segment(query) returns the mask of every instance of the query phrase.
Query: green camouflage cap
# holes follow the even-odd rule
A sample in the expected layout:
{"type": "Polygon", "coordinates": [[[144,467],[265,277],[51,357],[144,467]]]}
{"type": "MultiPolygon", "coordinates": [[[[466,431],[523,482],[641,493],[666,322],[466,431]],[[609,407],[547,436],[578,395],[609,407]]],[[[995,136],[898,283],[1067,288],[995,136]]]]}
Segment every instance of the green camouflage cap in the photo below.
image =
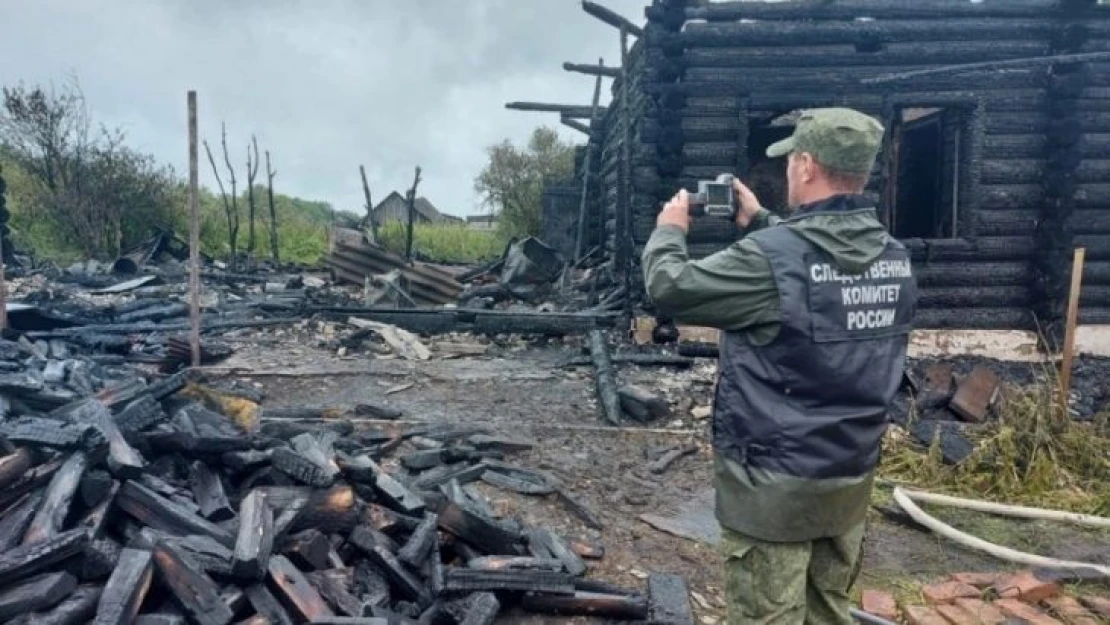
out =
{"type": "Polygon", "coordinates": [[[798,120],[792,136],[771,145],[766,151],[767,157],[774,158],[785,156],[793,152],[808,152],[822,165],[834,170],[853,173],[870,173],[880,147],[884,130],[883,126],[874,118],[851,109],[843,108],[823,108],[803,111],[798,120]]]}

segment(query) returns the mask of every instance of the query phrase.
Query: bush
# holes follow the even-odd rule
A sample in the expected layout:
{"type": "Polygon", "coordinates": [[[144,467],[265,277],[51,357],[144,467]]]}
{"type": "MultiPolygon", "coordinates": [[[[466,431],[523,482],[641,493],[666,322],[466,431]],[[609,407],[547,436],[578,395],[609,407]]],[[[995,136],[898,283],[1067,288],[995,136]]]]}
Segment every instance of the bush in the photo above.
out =
{"type": "MultiPolygon", "coordinates": [[[[452,223],[414,223],[413,242],[414,254],[433,262],[473,264],[499,257],[504,250],[505,242],[497,232],[471,229],[462,224],[452,223]]],[[[391,252],[404,255],[406,245],[406,224],[399,222],[388,222],[379,227],[379,237],[381,245],[391,252]]]]}

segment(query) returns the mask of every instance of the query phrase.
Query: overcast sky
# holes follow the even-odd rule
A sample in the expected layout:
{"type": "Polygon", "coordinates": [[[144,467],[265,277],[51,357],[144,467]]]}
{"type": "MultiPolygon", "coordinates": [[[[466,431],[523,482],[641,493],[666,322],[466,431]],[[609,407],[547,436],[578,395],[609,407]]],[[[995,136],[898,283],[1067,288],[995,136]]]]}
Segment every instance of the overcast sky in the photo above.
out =
{"type": "MultiPolygon", "coordinates": [[[[262,150],[270,150],[277,174],[275,191],[331,202],[337,208],[361,212],[362,198],[357,165],[365,164],[375,202],[411,185],[415,164],[423,167],[422,193],[443,211],[459,215],[483,211],[471,183],[485,162],[485,147],[506,138],[520,145],[540,122],[557,127],[563,136],[577,140],[583,136],[559,123],[557,114],[508,111],[503,104],[516,100],[589,104],[593,78],[561,69],[563,61],[619,63],[619,32],[584,13],[577,0],[8,0],[0,26],[0,84],[61,82],[69,72],[78,77],[95,120],[125,127],[132,145],[187,173],[186,91],[198,91],[200,135],[217,147],[220,122],[226,120],[234,165],[245,167],[245,146],[254,132],[262,150]]],[[[648,0],[603,0],[604,4],[642,25],[648,0]]],[[[201,183],[216,188],[202,148],[201,183]]],[[[603,103],[609,99],[609,80],[602,92],[603,103]]]]}

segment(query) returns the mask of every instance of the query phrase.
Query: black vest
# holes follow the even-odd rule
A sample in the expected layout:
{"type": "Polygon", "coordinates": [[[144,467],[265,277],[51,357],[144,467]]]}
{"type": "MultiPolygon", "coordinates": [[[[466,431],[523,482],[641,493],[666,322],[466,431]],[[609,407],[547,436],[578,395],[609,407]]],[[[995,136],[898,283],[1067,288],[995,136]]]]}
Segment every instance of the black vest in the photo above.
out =
{"type": "Polygon", "coordinates": [[[789,476],[817,479],[863,476],[876,467],[887,422],[887,410],[901,382],[917,295],[907,250],[891,236],[879,258],[860,275],[842,275],[830,256],[782,223],[750,234],[767,256],[780,297],[782,314],[780,334],[767,346],[751,346],[744,332],[723,332],[713,426],[714,446],[720,454],[746,465],[789,476]]]}

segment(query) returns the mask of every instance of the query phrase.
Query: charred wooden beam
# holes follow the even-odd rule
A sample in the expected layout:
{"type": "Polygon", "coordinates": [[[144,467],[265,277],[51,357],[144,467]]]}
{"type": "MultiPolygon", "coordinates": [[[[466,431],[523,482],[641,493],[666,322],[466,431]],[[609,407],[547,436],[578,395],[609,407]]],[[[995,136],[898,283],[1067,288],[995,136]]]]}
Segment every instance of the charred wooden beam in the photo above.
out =
{"type": "Polygon", "coordinates": [[[74,529],[50,538],[43,542],[30,545],[24,545],[0,552],[0,587],[45,570],[82,552],[89,543],[89,538],[84,529],[74,529]]]}
{"type": "Polygon", "coordinates": [[[0,459],[0,490],[19,480],[27,470],[31,467],[32,461],[32,455],[29,449],[23,447],[19,447],[13,452],[1,458],[0,459]]]}
{"type": "Polygon", "coordinates": [[[494,593],[486,592],[480,592],[470,595],[460,608],[461,616],[456,617],[460,625],[493,625],[502,606],[494,593]]]}
{"type": "Polygon", "coordinates": [[[82,625],[93,621],[102,592],[103,588],[99,586],[83,586],[76,588],[68,597],[48,611],[42,612],[34,612],[27,614],[23,618],[12,621],[12,625],[82,625]]]}
{"type": "Polygon", "coordinates": [[[498,591],[518,591],[559,595],[574,595],[574,585],[569,575],[550,571],[528,571],[514,570],[494,571],[476,570],[448,567],[445,573],[445,590],[453,592],[498,591]]]}
{"type": "Polygon", "coordinates": [[[284,513],[279,514],[275,523],[275,532],[280,533],[314,528],[326,533],[345,533],[350,531],[358,521],[359,507],[358,499],[353,488],[346,485],[337,485],[327,490],[314,490],[302,487],[260,487],[273,509],[301,510],[290,518],[284,513]]]}
{"type": "Polygon", "coordinates": [[[26,531],[42,500],[42,493],[33,493],[24,495],[6,510],[0,522],[0,552],[20,544],[26,531]]]}
{"type": "Polygon", "coordinates": [[[484,571],[506,571],[510,570],[529,571],[560,571],[564,568],[562,561],[556,558],[527,557],[523,556],[485,556],[469,559],[466,566],[470,569],[484,571]]]}
{"type": "Polygon", "coordinates": [[[61,572],[42,574],[0,591],[0,621],[8,621],[22,614],[55,606],[73,592],[77,586],[77,580],[69,573],[61,572]]]}
{"type": "Polygon", "coordinates": [[[320,488],[331,486],[340,472],[334,458],[334,451],[315,436],[306,433],[294,437],[292,441],[293,448],[279,448],[274,450],[272,457],[273,466],[297,481],[320,488]]]}
{"type": "Polygon", "coordinates": [[[240,579],[259,580],[264,577],[273,546],[274,539],[272,511],[267,504],[263,492],[254,489],[240,504],[239,530],[235,545],[232,566],[233,574],[240,579]]]}
{"type": "Polygon", "coordinates": [[[96,539],[101,537],[106,522],[120,488],[120,482],[112,481],[107,494],[103,499],[90,509],[86,515],[77,523],[77,527],[85,528],[88,532],[91,539],[96,539]]]}
{"type": "Polygon", "coordinates": [[[368,557],[370,561],[386,574],[386,576],[393,586],[399,590],[408,598],[417,602],[422,609],[431,603],[432,598],[428,590],[420,580],[401,564],[389,549],[376,542],[369,544],[364,540],[359,540],[356,544],[368,557]]]}
{"type": "Polygon", "coordinates": [[[122,550],[121,545],[112,539],[98,539],[91,542],[84,551],[84,556],[79,563],[75,562],[69,569],[77,575],[79,579],[86,582],[91,581],[99,581],[107,579],[118,565],[122,550]]]}
{"type": "Polygon", "coordinates": [[[643,36],[643,30],[624,17],[609,9],[595,2],[588,0],[583,0],[582,5],[584,11],[590,15],[611,26],[619,30],[623,30],[635,36],[639,37],[643,36]]]}
{"type": "MultiPolygon", "coordinates": [[[[561,116],[569,118],[579,118],[590,119],[592,107],[587,105],[571,105],[529,102],[510,102],[505,105],[507,109],[525,111],[552,112],[560,113],[561,116]]],[[[599,110],[599,114],[605,114],[604,106],[599,110]]]]}
{"type": "Polygon", "coordinates": [[[571,512],[577,516],[589,527],[596,530],[600,530],[604,529],[604,525],[591,510],[564,490],[560,489],[556,494],[562,504],[571,512]]]}
{"type": "Polygon", "coordinates": [[[309,581],[333,609],[341,615],[349,617],[363,616],[363,603],[347,590],[346,574],[340,571],[317,571],[305,575],[309,581]]]}
{"type": "Polygon", "coordinates": [[[234,617],[232,611],[225,603],[220,595],[219,588],[212,579],[169,542],[164,541],[155,546],[152,554],[162,585],[169,589],[192,622],[202,625],[227,625],[234,617]]]}
{"type": "Polygon", "coordinates": [[[41,505],[23,537],[22,545],[31,545],[43,542],[59,534],[70,510],[70,504],[88,464],[88,460],[84,453],[77,452],[69,456],[54,476],[47,489],[41,505]]]}
{"type": "Polygon", "coordinates": [[[196,500],[204,517],[214,522],[222,522],[234,517],[235,515],[226,496],[220,476],[205,463],[200,461],[194,461],[190,466],[190,482],[196,500]]]}
{"type": "Polygon", "coordinates": [[[655,393],[641,386],[633,385],[624,385],[617,390],[621,406],[625,413],[642,423],[648,422],[669,416],[670,412],[670,406],[665,397],[655,393]]]}
{"type": "Polygon", "coordinates": [[[599,401],[605,418],[612,425],[619,426],[621,422],[620,415],[620,401],[617,389],[616,373],[611,360],[606,342],[604,333],[599,330],[594,330],[589,333],[589,339],[591,354],[596,370],[596,388],[599,401]]]}
{"type": "Polygon", "coordinates": [[[139,610],[151,585],[153,574],[153,560],[150,550],[127,548],[121,552],[120,560],[106,584],[99,600],[95,621],[95,625],[126,625],[132,621],[139,610]]]}
{"type": "Polygon", "coordinates": [[[677,447],[665,453],[655,461],[648,466],[650,472],[657,475],[666,472],[668,468],[682,457],[696,453],[698,449],[696,445],[691,444],[685,446],[677,447]]]}
{"type": "Polygon", "coordinates": [[[88,425],[71,424],[47,418],[24,416],[4,423],[0,429],[0,433],[11,442],[69,450],[89,447],[96,432],[88,425]]]}
{"type": "Polygon", "coordinates": [[[576,72],[594,76],[614,78],[620,76],[620,69],[615,67],[608,67],[602,64],[595,65],[589,64],[580,64],[564,62],[563,69],[567,71],[576,72]]]}
{"type": "Polygon", "coordinates": [[[413,532],[405,545],[398,553],[398,559],[414,568],[418,568],[426,559],[431,552],[435,542],[438,538],[437,534],[438,520],[437,515],[430,513],[426,513],[422,522],[413,532]]]}
{"type": "Polygon", "coordinates": [[[543,549],[549,552],[562,563],[563,568],[571,575],[577,577],[585,574],[587,570],[586,565],[568,542],[549,529],[543,528],[530,531],[529,540],[542,546],[543,549]]]}
{"type": "Polygon", "coordinates": [[[591,134],[590,127],[569,117],[561,116],[560,122],[565,125],[584,134],[589,135],[591,134]]]}
{"type": "Polygon", "coordinates": [[[284,545],[282,551],[298,568],[311,571],[328,569],[331,565],[331,544],[324,534],[314,529],[309,529],[290,537],[284,545]]]}
{"type": "Polygon", "coordinates": [[[1027,17],[1048,18],[1058,16],[1059,10],[1057,0],[1017,0],[1000,4],[992,3],[971,3],[958,0],[932,0],[925,2],[895,2],[876,4],[870,0],[811,0],[803,2],[792,2],[786,5],[744,2],[735,0],[687,7],[685,13],[687,20],[734,21],[744,19],[767,20],[847,20],[862,17],[869,17],[877,19],[902,19],[980,17],[1027,17]]]}
{"type": "Polygon", "coordinates": [[[437,507],[437,523],[441,529],[492,555],[518,555],[522,553],[523,537],[518,533],[453,502],[448,501],[437,507]]]}
{"type": "Polygon", "coordinates": [[[92,424],[100,433],[108,443],[108,454],[107,465],[110,471],[118,477],[125,479],[138,478],[142,473],[146,463],[141,454],[128,444],[124,436],[107,407],[95,398],[90,398],[82,404],[81,409],[72,416],[80,422],[92,424]]]}
{"type": "Polygon", "coordinates": [[[270,559],[268,568],[270,585],[285,604],[300,622],[313,621],[319,618],[336,616],[317,591],[300,570],[295,567],[288,559],[280,555],[275,555],[270,559]]]}
{"type": "Polygon", "coordinates": [[[249,585],[244,591],[251,606],[257,614],[265,618],[268,625],[295,625],[293,619],[277,599],[264,584],[249,585]]]}
{"type": "Polygon", "coordinates": [[[149,527],[177,536],[186,536],[190,534],[200,534],[210,537],[226,547],[233,548],[235,544],[235,538],[231,531],[215,524],[189,511],[182,506],[159,495],[145,486],[129,480],[121,489],[116,500],[118,507],[149,527]]]}
{"type": "Polygon", "coordinates": [[[522,600],[522,607],[527,611],[566,615],[583,615],[632,620],[645,620],[649,613],[647,600],[642,597],[633,597],[622,595],[611,595],[579,591],[571,595],[564,596],[535,594],[528,593],[522,600]]]}
{"type": "Polygon", "coordinates": [[[352,315],[397,326],[410,331],[431,334],[440,334],[454,332],[472,332],[476,334],[493,335],[509,333],[533,334],[557,336],[571,334],[583,334],[594,328],[610,328],[616,325],[616,315],[605,313],[557,313],[493,311],[462,309],[448,310],[436,310],[377,308],[318,307],[305,309],[306,314],[317,313],[352,315]]]}

